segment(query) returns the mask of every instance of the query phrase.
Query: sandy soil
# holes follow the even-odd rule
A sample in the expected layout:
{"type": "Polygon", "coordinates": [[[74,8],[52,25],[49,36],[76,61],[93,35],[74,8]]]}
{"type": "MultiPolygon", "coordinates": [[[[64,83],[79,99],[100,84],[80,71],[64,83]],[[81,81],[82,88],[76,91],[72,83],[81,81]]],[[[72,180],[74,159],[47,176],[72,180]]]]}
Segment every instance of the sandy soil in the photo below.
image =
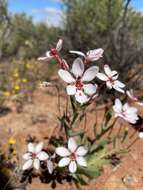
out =
{"type": "MultiPolygon", "coordinates": [[[[24,106],[22,114],[15,111],[15,105],[8,101],[8,106],[10,106],[13,111],[0,118],[0,144],[2,144],[3,150],[7,150],[7,142],[9,135],[9,129],[12,129],[13,134],[17,141],[17,149],[19,153],[20,157],[24,153],[26,149],[26,145],[25,141],[28,135],[35,136],[39,141],[45,139],[45,142],[47,142],[47,138],[52,134],[58,133],[59,128],[58,120],[57,122],[58,109],[56,109],[57,105],[57,98],[52,95],[48,95],[44,92],[39,90],[34,94],[33,102],[24,106]]],[[[143,154],[143,140],[137,139],[136,141],[137,135],[133,128],[131,127],[129,128],[130,134],[130,143],[133,142],[135,143],[130,147],[131,151],[122,158],[120,163],[115,166],[109,165],[105,165],[103,174],[98,178],[92,181],[90,181],[88,186],[83,187],[83,190],[143,190],[143,160],[142,162],[143,154]]],[[[40,180],[35,178],[32,184],[29,184],[27,190],[48,190],[52,189],[50,184],[41,184],[40,180]]],[[[59,190],[72,190],[76,188],[71,184],[69,185],[65,183],[65,185],[57,184],[56,189],[59,190]]],[[[89,125],[95,120],[95,116],[92,114],[88,114],[89,118],[88,125],[86,126],[88,134],[90,134],[90,130],[89,125]]],[[[102,120],[103,111],[102,109],[98,111],[98,119],[102,120]]],[[[63,97],[62,108],[65,108],[66,101],[63,97]]],[[[140,107],[140,112],[142,115],[143,109],[142,111],[140,107]]],[[[122,127],[126,126],[125,122],[122,127]]],[[[23,160],[20,160],[21,165],[23,160]]]]}

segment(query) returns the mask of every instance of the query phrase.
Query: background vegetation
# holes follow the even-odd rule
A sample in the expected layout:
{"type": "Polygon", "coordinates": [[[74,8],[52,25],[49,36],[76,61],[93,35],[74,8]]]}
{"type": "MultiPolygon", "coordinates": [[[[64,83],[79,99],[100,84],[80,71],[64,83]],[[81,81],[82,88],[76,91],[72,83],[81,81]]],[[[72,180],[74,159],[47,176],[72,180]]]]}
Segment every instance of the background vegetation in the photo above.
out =
{"type": "MultiPolygon", "coordinates": [[[[143,55],[143,14],[132,8],[130,5],[131,0],[78,0],[71,0],[73,1],[63,0],[65,7],[64,11],[65,18],[63,27],[52,27],[48,26],[44,23],[34,23],[32,18],[26,15],[25,13],[12,15],[8,9],[8,2],[5,0],[0,0],[0,51],[1,85],[4,91],[10,86],[11,80],[7,79],[8,73],[15,72],[16,67],[20,68],[32,59],[32,64],[36,65],[38,64],[35,60],[45,52],[54,41],[55,43],[60,36],[64,39],[65,47],[65,56],[68,57],[67,53],[67,49],[80,50],[84,52],[91,49],[102,47],[105,51],[104,57],[100,64],[106,63],[110,65],[121,73],[120,76],[124,82],[129,83],[130,87],[139,88],[143,85],[143,71],[142,67],[143,55]],[[6,83],[7,87],[3,87],[6,83]]],[[[37,80],[41,80],[41,76],[39,75],[37,80]]],[[[47,74],[44,67],[43,73],[47,74]]],[[[48,77],[41,75],[43,79],[48,77]]],[[[22,73],[22,78],[25,78],[24,74],[22,73]]]]}

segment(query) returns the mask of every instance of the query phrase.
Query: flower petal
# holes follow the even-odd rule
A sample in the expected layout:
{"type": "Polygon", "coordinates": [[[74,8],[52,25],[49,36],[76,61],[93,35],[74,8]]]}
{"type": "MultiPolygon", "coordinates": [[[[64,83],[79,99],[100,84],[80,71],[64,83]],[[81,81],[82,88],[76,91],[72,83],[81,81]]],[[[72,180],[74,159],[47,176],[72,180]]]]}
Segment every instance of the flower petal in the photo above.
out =
{"type": "Polygon", "coordinates": [[[128,103],[125,103],[123,106],[123,111],[128,111],[126,110],[130,108],[130,107],[128,103]]]}
{"type": "Polygon", "coordinates": [[[89,84],[84,84],[83,87],[85,93],[89,95],[94,95],[92,94],[96,93],[97,87],[97,85],[89,84]]]}
{"type": "Polygon", "coordinates": [[[72,72],[76,78],[81,77],[84,71],[84,65],[82,59],[78,58],[76,59],[75,60],[72,66],[72,72]]]}
{"type": "Polygon", "coordinates": [[[42,150],[39,154],[38,152],[37,158],[42,161],[47,160],[49,157],[47,153],[43,151],[42,150]]]}
{"type": "Polygon", "coordinates": [[[113,82],[115,83],[114,84],[116,87],[123,88],[125,87],[125,84],[121,82],[118,80],[117,80],[113,82]]]}
{"type": "Polygon", "coordinates": [[[71,50],[71,51],[68,52],[79,55],[85,57],[85,54],[83,52],[71,50]]]}
{"type": "Polygon", "coordinates": [[[26,170],[32,167],[33,160],[31,159],[27,161],[26,161],[22,168],[24,170],[26,170]]]}
{"type": "Polygon", "coordinates": [[[87,59],[91,61],[95,61],[102,57],[102,55],[104,51],[102,48],[97,49],[91,50],[87,52],[87,59]]]}
{"type": "Polygon", "coordinates": [[[63,69],[68,71],[69,70],[69,66],[65,59],[62,59],[62,66],[61,64],[62,68],[63,69]]]}
{"type": "Polygon", "coordinates": [[[75,95],[76,91],[76,89],[75,85],[68,85],[66,88],[67,94],[70,95],[75,95]]]}
{"type": "Polygon", "coordinates": [[[136,124],[136,123],[138,119],[139,118],[130,117],[132,118],[124,117],[124,119],[130,123],[135,124],[136,124]]]}
{"type": "Polygon", "coordinates": [[[34,143],[28,143],[28,151],[32,153],[36,152],[35,151],[35,147],[34,143]]]}
{"type": "Polygon", "coordinates": [[[104,70],[107,76],[112,77],[112,72],[109,66],[110,65],[104,65],[104,70]]]}
{"type": "Polygon", "coordinates": [[[137,102],[138,105],[143,106],[143,102],[137,102]]]}
{"type": "Polygon", "coordinates": [[[106,84],[107,88],[112,89],[112,82],[108,81],[106,81],[106,84]]]}
{"type": "Polygon", "coordinates": [[[27,160],[31,159],[31,153],[27,152],[29,153],[25,153],[23,156],[23,159],[27,160]]]}
{"type": "Polygon", "coordinates": [[[35,147],[35,152],[37,155],[40,151],[41,152],[42,149],[44,144],[42,143],[44,142],[42,142],[38,143],[35,147]]]}
{"type": "Polygon", "coordinates": [[[84,73],[81,79],[81,81],[85,81],[88,82],[94,79],[97,74],[99,70],[99,67],[95,66],[91,66],[93,67],[88,68],[84,73]]]}
{"type": "Polygon", "coordinates": [[[113,82],[114,81],[117,80],[119,75],[117,74],[113,76],[112,77],[113,82]]]}
{"type": "Polygon", "coordinates": [[[143,132],[139,132],[138,135],[139,138],[143,139],[143,132]]]}
{"type": "Polygon", "coordinates": [[[131,114],[125,114],[125,117],[130,120],[135,120],[135,121],[139,119],[137,114],[135,113],[131,114]]]}
{"type": "Polygon", "coordinates": [[[115,100],[115,106],[114,104],[113,108],[116,113],[121,113],[122,111],[122,104],[120,100],[118,99],[115,100]]]}
{"type": "Polygon", "coordinates": [[[59,147],[57,148],[56,149],[56,154],[62,157],[65,157],[70,155],[71,154],[67,148],[63,147],[59,147]]]}
{"type": "Polygon", "coordinates": [[[40,167],[40,163],[39,159],[34,159],[34,160],[33,164],[34,168],[38,170],[40,167]]]}
{"type": "Polygon", "coordinates": [[[50,52],[51,51],[47,51],[46,54],[47,59],[49,59],[49,60],[53,58],[53,57],[50,52]]]}
{"type": "Polygon", "coordinates": [[[69,138],[68,143],[68,148],[72,153],[75,152],[76,148],[77,150],[77,144],[74,138],[70,137],[72,138],[69,138]]]}
{"type": "Polygon", "coordinates": [[[127,90],[126,93],[127,95],[131,100],[138,101],[138,98],[134,95],[133,90],[132,88],[131,90],[127,90]]]}
{"type": "Polygon", "coordinates": [[[96,77],[97,75],[97,79],[98,78],[103,81],[107,81],[108,79],[108,78],[105,74],[101,73],[97,73],[96,77]]]}
{"type": "Polygon", "coordinates": [[[58,41],[56,46],[56,50],[59,51],[62,49],[63,44],[63,40],[62,39],[58,39],[60,40],[58,41]]]}
{"type": "Polygon", "coordinates": [[[76,81],[75,80],[71,74],[67,71],[62,69],[61,68],[58,72],[59,75],[61,79],[68,83],[72,83],[76,81]]]}
{"type": "MultiPolygon", "coordinates": [[[[130,106],[124,111],[128,114],[136,114],[138,111],[138,109],[134,107],[130,107],[130,106]]],[[[125,106],[127,103],[123,106],[123,111],[125,108],[125,106]]]]}
{"type": "Polygon", "coordinates": [[[61,159],[58,164],[59,167],[64,167],[68,165],[69,165],[70,162],[70,158],[69,157],[65,157],[61,159]]]}
{"type": "Polygon", "coordinates": [[[49,58],[45,56],[46,57],[40,57],[39,56],[38,61],[49,61],[51,59],[49,58]]]}
{"type": "Polygon", "coordinates": [[[48,160],[47,163],[47,167],[50,174],[52,174],[54,169],[54,166],[52,161],[50,160],[48,160]]]}
{"type": "Polygon", "coordinates": [[[71,173],[75,173],[77,169],[77,166],[75,161],[71,161],[71,163],[69,165],[69,170],[71,173]]]}
{"type": "Polygon", "coordinates": [[[111,71],[111,75],[112,77],[119,74],[118,73],[116,70],[112,70],[114,71],[111,71]]]}
{"type": "Polygon", "coordinates": [[[82,104],[88,102],[89,100],[89,99],[84,93],[82,90],[77,90],[76,94],[75,95],[76,101],[82,104]]]}
{"type": "Polygon", "coordinates": [[[87,148],[86,150],[84,146],[79,146],[76,152],[77,155],[82,156],[86,155],[88,151],[87,148]]]}
{"type": "Polygon", "coordinates": [[[85,159],[81,156],[79,157],[77,157],[76,160],[78,164],[78,165],[86,167],[87,165],[87,163],[85,159]]]}
{"type": "Polygon", "coordinates": [[[116,86],[113,86],[114,89],[119,92],[124,93],[126,92],[122,89],[116,86]]]}

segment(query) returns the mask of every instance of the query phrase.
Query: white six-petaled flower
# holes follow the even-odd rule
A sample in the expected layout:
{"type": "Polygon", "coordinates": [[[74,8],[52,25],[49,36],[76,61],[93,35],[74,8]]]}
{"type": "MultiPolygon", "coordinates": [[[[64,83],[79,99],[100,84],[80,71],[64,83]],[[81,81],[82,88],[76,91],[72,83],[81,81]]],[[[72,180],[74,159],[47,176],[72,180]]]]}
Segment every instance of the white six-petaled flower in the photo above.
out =
{"type": "Polygon", "coordinates": [[[52,48],[51,50],[46,52],[46,56],[42,57],[39,57],[38,60],[41,61],[49,61],[54,58],[54,55],[52,54],[55,54],[61,50],[63,45],[63,40],[61,39],[59,39],[56,45],[56,48],[52,48]]]}
{"type": "Polygon", "coordinates": [[[37,144],[31,143],[28,144],[28,152],[23,155],[23,159],[26,160],[25,164],[23,166],[23,170],[25,170],[29,169],[33,167],[38,170],[40,167],[40,161],[44,161],[48,159],[49,157],[47,153],[43,151],[42,152],[43,144],[42,142],[41,142],[37,144]]]}
{"type": "Polygon", "coordinates": [[[102,57],[103,55],[104,50],[101,48],[92,50],[88,51],[85,55],[84,53],[79,51],[75,51],[71,50],[70,53],[73,53],[81,56],[84,57],[87,62],[89,61],[90,62],[96,61],[102,57]]]}
{"type": "Polygon", "coordinates": [[[138,105],[143,106],[143,102],[140,102],[138,98],[138,97],[135,96],[133,92],[133,89],[129,90],[127,90],[126,93],[127,95],[132,101],[137,103],[138,105]]]}
{"type": "Polygon", "coordinates": [[[91,81],[95,78],[99,70],[100,69],[96,66],[92,66],[85,71],[84,70],[84,65],[82,59],[78,58],[74,61],[74,62],[72,66],[71,72],[61,69],[60,69],[58,73],[61,78],[62,79],[69,84],[66,88],[68,96],[69,95],[75,95],[76,101],[80,103],[85,103],[89,100],[91,96],[95,94],[97,90],[97,86],[96,84],[88,83],[91,81]]]}
{"type": "Polygon", "coordinates": [[[69,170],[71,173],[75,173],[77,170],[77,165],[79,165],[83,167],[86,167],[87,165],[86,161],[84,157],[87,153],[87,148],[86,150],[84,146],[79,146],[79,148],[75,140],[71,137],[70,139],[69,137],[68,144],[68,149],[64,147],[60,147],[56,148],[56,154],[62,157],[63,158],[59,161],[58,165],[59,167],[63,167],[68,166],[69,170]]]}
{"type": "Polygon", "coordinates": [[[110,89],[114,88],[116,90],[122,93],[124,93],[123,87],[124,89],[125,85],[126,84],[124,84],[118,80],[117,81],[118,77],[118,72],[114,70],[112,71],[108,65],[104,65],[104,68],[105,74],[99,72],[97,75],[97,77],[101,80],[106,82],[106,86],[110,89]]]}
{"type": "Polygon", "coordinates": [[[134,107],[129,106],[128,102],[127,104],[126,102],[123,106],[120,100],[118,99],[115,100],[115,106],[114,104],[113,109],[115,113],[115,117],[120,117],[129,122],[130,123],[135,124],[139,118],[138,117],[137,113],[138,109],[134,107]]]}

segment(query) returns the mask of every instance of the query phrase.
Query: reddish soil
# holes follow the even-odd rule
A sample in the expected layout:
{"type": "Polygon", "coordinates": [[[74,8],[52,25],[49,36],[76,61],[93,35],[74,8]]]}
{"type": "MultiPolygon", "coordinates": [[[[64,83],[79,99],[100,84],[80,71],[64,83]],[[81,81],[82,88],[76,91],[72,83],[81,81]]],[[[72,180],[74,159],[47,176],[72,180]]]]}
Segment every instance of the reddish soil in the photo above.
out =
{"type": "MultiPolygon", "coordinates": [[[[22,113],[17,113],[15,110],[15,105],[9,101],[7,105],[12,108],[12,112],[0,118],[0,144],[2,144],[3,150],[6,151],[7,149],[7,142],[9,135],[8,131],[11,127],[13,134],[17,141],[17,150],[21,159],[22,154],[26,151],[26,145],[25,141],[28,135],[36,136],[37,140],[42,141],[46,138],[52,136],[50,135],[58,133],[58,122],[57,118],[58,114],[57,103],[57,97],[38,90],[34,93],[33,103],[27,104],[24,107],[22,113]]],[[[143,160],[142,162],[143,154],[143,140],[137,139],[131,147],[131,151],[123,156],[120,163],[115,166],[109,165],[105,165],[103,174],[95,180],[89,182],[88,186],[83,187],[83,190],[143,190],[143,160]]],[[[52,189],[50,184],[41,184],[40,180],[35,178],[32,184],[28,185],[28,190],[48,190],[52,189]]],[[[132,127],[129,126],[125,123],[123,123],[122,128],[129,127],[130,138],[129,143],[133,142],[137,138],[137,134],[132,127]]],[[[58,184],[57,185],[56,189],[61,190],[71,190],[76,189],[74,185],[65,183],[64,185],[58,184]]],[[[88,117],[88,124],[86,127],[87,133],[91,134],[90,124],[95,120],[95,115],[89,112],[88,117]]],[[[98,123],[102,120],[103,113],[104,113],[102,109],[98,109],[98,123]]],[[[119,125],[123,121],[118,121],[114,134],[119,130],[119,125]]],[[[62,105],[62,109],[64,109],[66,102],[66,98],[63,98],[62,105]]],[[[140,107],[140,112],[142,115],[143,109],[142,111],[140,107]]],[[[20,159],[20,164],[24,162],[20,159]]],[[[44,141],[47,142],[47,140],[44,141]]]]}

